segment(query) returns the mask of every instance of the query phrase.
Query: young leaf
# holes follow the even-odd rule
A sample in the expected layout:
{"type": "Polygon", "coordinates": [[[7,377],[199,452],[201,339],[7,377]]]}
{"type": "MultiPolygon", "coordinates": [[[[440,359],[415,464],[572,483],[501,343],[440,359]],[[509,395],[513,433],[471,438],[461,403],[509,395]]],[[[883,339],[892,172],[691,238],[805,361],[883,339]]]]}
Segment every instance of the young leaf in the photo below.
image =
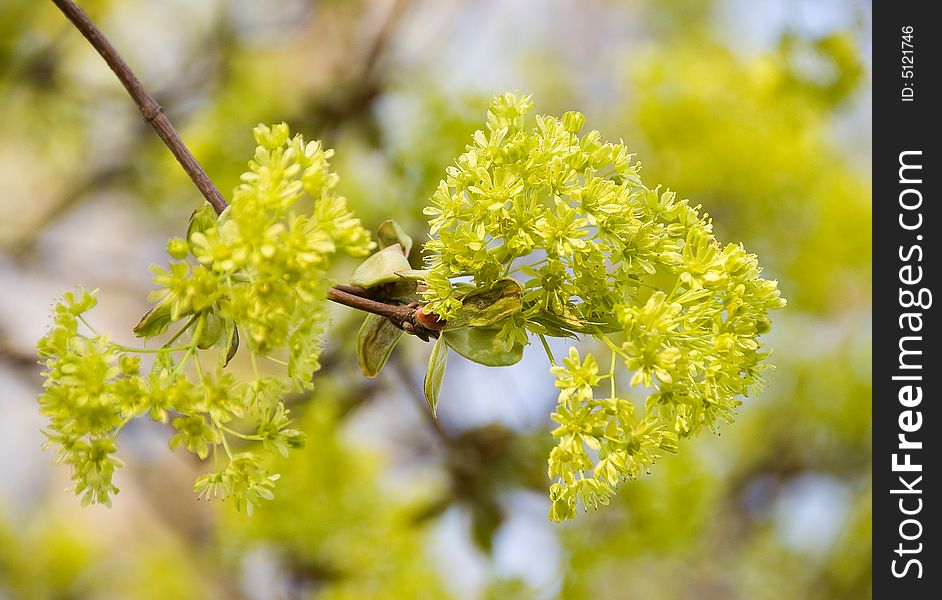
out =
{"type": "Polygon", "coordinates": [[[227,335],[227,340],[225,360],[223,364],[223,367],[227,366],[237,352],[240,344],[238,329],[233,321],[227,319],[226,323],[227,335]]]}
{"type": "Polygon", "coordinates": [[[194,211],[189,220],[186,238],[187,243],[191,244],[191,252],[193,251],[191,237],[194,233],[202,233],[217,225],[218,221],[217,216],[211,204],[205,202],[202,206],[194,211]]]}
{"type": "Polygon", "coordinates": [[[133,330],[137,337],[148,338],[154,337],[164,332],[173,321],[171,314],[171,303],[168,298],[151,308],[140,320],[133,330]]]}
{"type": "Polygon", "coordinates": [[[444,334],[435,341],[429,360],[428,367],[424,383],[424,390],[427,402],[432,412],[433,416],[437,416],[438,395],[442,384],[446,366],[448,348],[444,340],[444,334]]]}
{"type": "Polygon", "coordinates": [[[489,289],[475,289],[464,296],[461,300],[462,306],[457,316],[449,320],[446,330],[457,329],[465,327],[483,327],[491,325],[512,315],[522,310],[523,287],[516,281],[509,278],[497,280],[489,289]]]}
{"type": "Polygon", "coordinates": [[[590,321],[575,316],[570,309],[566,309],[557,314],[546,310],[540,310],[527,318],[528,326],[534,333],[540,333],[557,337],[566,337],[575,338],[575,334],[591,334],[599,332],[608,333],[618,331],[618,325],[614,322],[590,321]]]}
{"type": "Polygon", "coordinates": [[[396,274],[399,278],[403,280],[416,281],[424,279],[429,275],[429,271],[424,269],[406,269],[401,271],[397,271],[396,274]]]}
{"type": "Polygon", "coordinates": [[[197,342],[197,347],[204,350],[211,348],[219,342],[224,332],[224,323],[222,318],[213,307],[203,313],[203,327],[197,342]]]}
{"type": "Polygon", "coordinates": [[[377,229],[377,236],[378,242],[381,248],[385,248],[399,243],[404,256],[408,256],[411,250],[413,240],[399,225],[396,221],[390,219],[383,222],[377,229]]]}
{"type": "Polygon", "coordinates": [[[402,246],[396,243],[375,253],[362,262],[354,271],[350,281],[351,285],[368,288],[383,284],[402,280],[404,278],[399,273],[411,271],[411,266],[402,252],[402,246]]]}
{"type": "Polygon", "coordinates": [[[368,314],[358,333],[357,344],[357,357],[360,368],[363,374],[368,377],[375,377],[381,370],[402,335],[403,331],[386,318],[372,314],[368,314]]]}
{"type": "Polygon", "coordinates": [[[501,331],[501,327],[464,327],[464,328],[442,332],[440,340],[444,340],[447,345],[462,356],[472,361],[483,365],[496,367],[516,364],[522,357],[524,346],[514,340],[497,338],[497,334],[501,331]]]}

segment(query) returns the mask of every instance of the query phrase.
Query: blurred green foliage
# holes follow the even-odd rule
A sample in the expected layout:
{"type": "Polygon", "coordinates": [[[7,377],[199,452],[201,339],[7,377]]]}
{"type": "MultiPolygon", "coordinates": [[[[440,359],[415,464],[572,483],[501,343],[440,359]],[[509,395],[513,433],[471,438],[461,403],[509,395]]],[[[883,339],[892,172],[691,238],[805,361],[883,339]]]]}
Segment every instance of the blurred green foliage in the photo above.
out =
{"type": "Polygon", "coordinates": [[[252,520],[235,510],[225,510],[218,535],[224,551],[231,548],[235,557],[246,550],[267,550],[293,584],[301,589],[317,589],[317,598],[342,599],[374,598],[381,599],[415,598],[428,600],[447,596],[432,568],[422,559],[422,531],[414,523],[412,502],[384,493],[375,481],[379,473],[376,457],[348,448],[339,436],[340,404],[329,396],[317,394],[306,401],[306,413],[299,423],[314,442],[287,460],[279,456],[271,467],[285,474],[275,500],[260,507],[252,520]]]}
{"type": "Polygon", "coordinates": [[[146,544],[134,545],[134,552],[121,552],[112,540],[106,540],[92,527],[55,515],[54,512],[39,512],[20,532],[9,528],[0,529],[0,597],[21,600],[47,600],[65,598],[125,598],[129,600],[154,600],[172,598],[184,600],[206,598],[213,588],[212,577],[202,573],[192,550],[171,537],[161,535],[151,536],[146,544]]]}

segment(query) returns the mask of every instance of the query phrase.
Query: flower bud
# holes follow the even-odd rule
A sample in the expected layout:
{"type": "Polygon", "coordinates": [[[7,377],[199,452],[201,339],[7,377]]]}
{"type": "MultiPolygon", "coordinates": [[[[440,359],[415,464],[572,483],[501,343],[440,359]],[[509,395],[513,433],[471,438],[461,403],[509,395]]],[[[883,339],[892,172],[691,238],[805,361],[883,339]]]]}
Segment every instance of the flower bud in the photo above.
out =
{"type": "Polygon", "coordinates": [[[180,238],[171,238],[167,245],[167,252],[172,258],[181,260],[187,257],[189,253],[189,247],[186,241],[180,238]]]}
{"type": "Polygon", "coordinates": [[[585,116],[581,113],[574,111],[569,111],[564,114],[562,120],[564,128],[567,132],[575,134],[581,130],[585,123],[585,116]]]}

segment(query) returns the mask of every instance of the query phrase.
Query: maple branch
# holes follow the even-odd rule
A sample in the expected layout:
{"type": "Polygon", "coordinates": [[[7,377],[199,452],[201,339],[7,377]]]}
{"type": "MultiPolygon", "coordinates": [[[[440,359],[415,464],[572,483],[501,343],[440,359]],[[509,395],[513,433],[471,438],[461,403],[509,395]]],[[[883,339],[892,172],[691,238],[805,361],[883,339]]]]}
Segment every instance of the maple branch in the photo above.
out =
{"type": "Polygon", "coordinates": [[[221,213],[228,205],[208,176],[187,148],[158,103],[148,92],[115,48],[81,8],[71,0],[52,0],[102,57],[125,88],[139,109],[145,121],[149,123],[180,164],[202,194],[213,207],[217,214],[221,213]]]}
{"type": "MultiPolygon", "coordinates": [[[[151,125],[202,194],[219,215],[228,204],[200,165],[187,148],[158,103],[149,93],[119,53],[83,10],[71,0],[52,0],[102,57],[115,74],[139,109],[145,121],[151,125]]],[[[417,304],[404,305],[390,304],[366,297],[365,289],[339,284],[328,290],[328,300],[362,311],[386,317],[403,330],[425,340],[438,335],[437,330],[425,328],[416,320],[417,304]]]]}

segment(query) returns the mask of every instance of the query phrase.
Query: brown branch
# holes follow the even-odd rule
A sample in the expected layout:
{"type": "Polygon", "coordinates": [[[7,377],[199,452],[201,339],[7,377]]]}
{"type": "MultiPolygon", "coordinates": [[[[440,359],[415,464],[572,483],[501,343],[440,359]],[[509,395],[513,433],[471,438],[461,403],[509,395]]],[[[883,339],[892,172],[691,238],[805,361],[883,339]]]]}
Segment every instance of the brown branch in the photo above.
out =
{"type": "Polygon", "coordinates": [[[336,303],[365,312],[371,313],[388,319],[399,328],[425,341],[439,336],[441,327],[444,326],[444,321],[436,321],[434,325],[426,326],[417,317],[420,305],[414,302],[406,305],[389,304],[345,291],[345,289],[358,290],[353,286],[337,285],[328,290],[327,299],[336,303]]]}
{"type": "Polygon", "coordinates": [[[358,286],[354,286],[345,284],[334,284],[333,289],[350,294],[355,296],[370,297],[367,289],[358,286]]]}
{"type": "Polygon", "coordinates": [[[103,58],[123,85],[139,109],[145,121],[149,123],[174,156],[202,194],[219,215],[227,206],[227,203],[199,164],[189,151],[158,103],[147,91],[121,56],[104,35],[82,10],[71,0],[52,0],[103,58]]]}
{"type": "Polygon", "coordinates": [[[410,320],[415,310],[405,305],[392,305],[349,293],[333,286],[328,292],[328,299],[339,304],[388,318],[398,325],[410,320]]]}
{"type": "MultiPolygon", "coordinates": [[[[144,117],[177,159],[181,166],[219,215],[228,205],[203,169],[188,150],[159,105],[146,89],[117,51],[104,35],[82,10],[71,0],[51,0],[57,6],[100,54],[124,86],[144,117]]],[[[359,310],[388,318],[401,329],[424,340],[438,336],[438,331],[424,326],[416,320],[417,304],[403,305],[389,304],[365,297],[366,290],[354,286],[338,285],[328,291],[328,300],[359,310]]]]}

